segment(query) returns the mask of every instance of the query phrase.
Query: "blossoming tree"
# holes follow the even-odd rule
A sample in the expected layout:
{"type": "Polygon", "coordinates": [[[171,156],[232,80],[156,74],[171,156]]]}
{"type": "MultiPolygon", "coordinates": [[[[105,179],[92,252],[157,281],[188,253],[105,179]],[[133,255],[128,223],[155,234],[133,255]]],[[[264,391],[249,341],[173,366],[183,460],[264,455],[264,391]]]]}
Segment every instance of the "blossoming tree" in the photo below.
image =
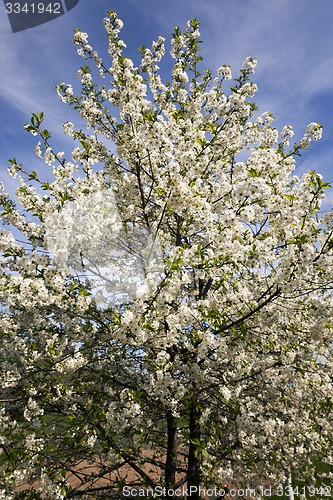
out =
{"type": "Polygon", "coordinates": [[[91,131],[84,132],[67,121],[63,130],[77,142],[70,161],[52,149],[50,133],[42,126],[43,114],[34,114],[26,129],[40,138],[35,152],[50,168],[53,178],[47,183],[12,159],[9,173],[21,181],[17,193],[19,208],[2,189],[2,222],[10,227],[1,231],[1,354],[0,453],[1,498],[126,498],[126,487],[160,489],[160,496],[172,497],[177,488],[188,487],[192,498],[201,498],[200,486],[216,487],[268,478],[277,485],[289,470],[294,478],[312,477],[324,470],[327,478],[332,464],[332,258],[333,236],[332,214],[319,211],[328,184],[314,171],[295,176],[295,157],[321,136],[321,125],[311,122],[301,142],[288,145],[294,133],[288,124],[278,133],[268,112],[258,116],[252,97],[258,88],[249,80],[257,62],[249,56],[233,83],[230,66],[220,66],[215,77],[209,70],[201,74],[198,21],[189,22],[184,33],[176,28],[171,40],[174,63],[170,82],[163,83],[157,66],[164,54],[164,39],[160,36],[150,49],[143,47],[140,69],[123,52],[127,45],[118,37],[123,23],[111,11],[105,20],[111,66],[104,62],[88,43],[88,35],[78,30],[73,37],[80,55],[93,65],[80,67],[81,95],[75,96],[72,86],[62,83],[57,89],[61,100],[76,108],[91,131]],[[106,86],[94,83],[95,64],[106,86]]]}

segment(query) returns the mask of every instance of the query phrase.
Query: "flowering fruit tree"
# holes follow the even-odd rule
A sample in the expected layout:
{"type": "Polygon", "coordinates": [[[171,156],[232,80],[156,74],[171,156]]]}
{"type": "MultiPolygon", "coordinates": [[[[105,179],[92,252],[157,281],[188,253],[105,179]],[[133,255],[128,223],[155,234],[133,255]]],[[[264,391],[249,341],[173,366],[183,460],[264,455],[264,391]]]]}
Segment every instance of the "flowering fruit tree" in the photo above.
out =
{"type": "Polygon", "coordinates": [[[0,423],[0,498],[125,498],[124,487],[155,489],[163,486],[161,496],[169,497],[181,485],[191,489],[191,498],[200,498],[200,486],[221,488],[227,484],[267,479],[277,485],[290,470],[294,478],[313,478],[321,471],[329,480],[332,463],[332,261],[333,231],[332,214],[319,211],[329,185],[314,170],[297,177],[295,157],[321,136],[321,125],[311,122],[300,142],[289,145],[294,132],[288,124],[278,134],[271,113],[258,114],[252,98],[258,88],[250,79],[257,61],[249,56],[234,81],[229,66],[221,66],[216,73],[201,70],[199,22],[191,20],[183,32],[176,27],[171,40],[173,64],[170,82],[163,82],[158,66],[165,52],[162,36],[149,49],[142,46],[140,68],[124,55],[125,43],[118,37],[123,23],[110,11],[105,21],[111,67],[89,46],[87,34],[76,30],[73,40],[85,62],[78,72],[83,89],[76,97],[72,86],[63,83],[56,87],[61,100],[75,107],[87,126],[87,133],[67,121],[63,131],[76,142],[70,161],[51,147],[51,133],[43,127],[43,113],[35,114],[25,128],[39,139],[35,153],[49,167],[52,180],[45,181],[13,159],[8,172],[20,180],[16,203],[2,190],[1,270],[0,291],[3,310],[0,318],[1,386],[0,423]]]}

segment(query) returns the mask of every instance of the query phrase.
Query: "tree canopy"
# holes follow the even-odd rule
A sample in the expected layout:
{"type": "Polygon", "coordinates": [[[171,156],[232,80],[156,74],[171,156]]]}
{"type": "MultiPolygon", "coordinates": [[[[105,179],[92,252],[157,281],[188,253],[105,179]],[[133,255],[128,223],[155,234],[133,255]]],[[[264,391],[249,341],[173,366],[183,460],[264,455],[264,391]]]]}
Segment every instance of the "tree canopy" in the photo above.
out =
{"type": "Polygon", "coordinates": [[[320,211],[328,185],[315,170],[296,176],[296,157],[321,135],[321,124],[311,123],[300,142],[289,144],[294,134],[290,124],[277,131],[270,113],[259,114],[253,99],[258,87],[251,80],[257,61],[249,56],[233,81],[230,66],[223,65],[215,72],[201,69],[199,21],[189,21],[184,32],[176,27],[171,39],[172,72],[169,83],[162,79],[158,65],[166,53],[162,36],[150,48],[142,47],[140,68],[124,55],[126,46],[119,35],[123,22],[112,11],[104,21],[111,63],[104,62],[88,43],[88,35],[77,29],[73,40],[85,62],[79,71],[82,92],[76,97],[72,86],[62,82],[56,89],[62,101],[75,107],[88,128],[85,132],[67,121],[63,131],[76,142],[70,159],[53,150],[51,133],[43,127],[43,113],[34,114],[25,129],[37,137],[36,155],[49,167],[50,181],[41,180],[38,170],[28,170],[15,159],[10,161],[9,174],[21,180],[15,201],[1,188],[1,220],[10,227],[1,229],[0,293],[3,310],[0,320],[0,367],[1,387],[0,420],[0,498],[127,498],[131,489],[147,489],[162,497],[174,497],[176,488],[189,488],[191,498],[201,498],[200,487],[221,489],[228,484],[253,484],[267,479],[277,486],[289,470],[295,478],[330,480],[332,463],[332,258],[333,236],[332,212],[320,211]]]}

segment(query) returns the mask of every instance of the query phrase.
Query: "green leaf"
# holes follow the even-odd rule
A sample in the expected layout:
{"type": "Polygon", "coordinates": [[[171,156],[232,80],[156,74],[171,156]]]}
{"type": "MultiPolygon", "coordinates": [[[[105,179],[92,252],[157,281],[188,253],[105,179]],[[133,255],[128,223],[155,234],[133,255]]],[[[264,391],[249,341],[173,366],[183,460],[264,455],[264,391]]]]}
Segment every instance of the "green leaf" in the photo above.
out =
{"type": "Polygon", "coordinates": [[[257,172],[258,171],[252,168],[251,167],[248,171],[249,176],[252,178],[258,177],[259,175],[259,173],[257,172]]]}
{"type": "Polygon", "coordinates": [[[17,253],[13,250],[14,249],[10,247],[6,249],[3,254],[5,256],[3,257],[15,256],[16,254],[17,253]]]}
{"type": "Polygon", "coordinates": [[[48,140],[51,136],[51,133],[46,129],[43,130],[39,132],[41,137],[45,140],[44,141],[48,140]]]}
{"type": "Polygon", "coordinates": [[[190,439],[190,441],[191,443],[197,445],[195,446],[200,446],[200,441],[196,438],[192,438],[194,439],[190,439]]]}
{"type": "Polygon", "coordinates": [[[207,143],[207,142],[206,138],[197,138],[196,141],[201,147],[204,147],[207,143]]]}
{"type": "Polygon", "coordinates": [[[144,121],[147,121],[153,123],[156,121],[157,114],[158,114],[157,110],[153,112],[142,112],[142,114],[144,121]]]}
{"type": "Polygon", "coordinates": [[[37,172],[33,170],[33,171],[30,172],[28,176],[29,180],[38,180],[38,176],[37,172]]]}

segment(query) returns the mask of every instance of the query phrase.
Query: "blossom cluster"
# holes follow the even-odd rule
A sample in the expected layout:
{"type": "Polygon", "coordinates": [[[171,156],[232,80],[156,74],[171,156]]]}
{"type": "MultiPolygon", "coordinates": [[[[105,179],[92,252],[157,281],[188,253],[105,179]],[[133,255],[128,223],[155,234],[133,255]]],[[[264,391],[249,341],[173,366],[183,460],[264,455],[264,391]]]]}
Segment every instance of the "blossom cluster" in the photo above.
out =
{"type": "Polygon", "coordinates": [[[277,131],[270,113],[259,114],[253,99],[258,87],[250,79],[258,62],[249,56],[231,86],[231,67],[222,64],[216,73],[202,71],[199,24],[195,19],[173,33],[171,55],[174,61],[170,81],[164,83],[158,69],[165,52],[163,36],[149,48],[142,47],[140,68],[124,54],[127,45],[119,37],[123,24],[112,11],[105,21],[111,65],[106,64],[88,43],[88,35],[78,30],[73,37],[80,55],[94,67],[82,66],[77,74],[83,91],[76,97],[73,86],[62,82],[56,89],[62,101],[74,106],[88,125],[87,134],[66,121],[63,132],[76,141],[70,160],[52,148],[49,132],[43,128],[43,114],[34,114],[26,129],[38,138],[36,156],[47,165],[52,181],[42,181],[36,171],[28,172],[14,158],[9,168],[10,175],[19,176],[18,205],[1,188],[2,221],[11,228],[0,233],[1,262],[0,293],[4,309],[0,317],[0,353],[1,405],[0,409],[1,479],[8,499],[22,480],[40,480],[39,494],[52,498],[66,498],[86,489],[87,495],[101,487],[93,473],[77,470],[82,459],[97,461],[111,497],[135,474],[134,484],[176,486],[178,471],[186,476],[188,487],[213,484],[221,488],[231,477],[249,480],[268,478],[278,484],[290,469],[297,478],[318,476],[318,462],[332,467],[332,331],[333,235],[332,212],[322,213],[321,206],[329,185],[315,170],[297,176],[295,157],[321,136],[322,125],[311,122],[300,142],[289,145],[295,133],[289,124],[277,131]],[[95,65],[104,83],[99,88],[93,81],[95,65]],[[68,471],[74,471],[79,486],[68,485],[68,471]]]}

